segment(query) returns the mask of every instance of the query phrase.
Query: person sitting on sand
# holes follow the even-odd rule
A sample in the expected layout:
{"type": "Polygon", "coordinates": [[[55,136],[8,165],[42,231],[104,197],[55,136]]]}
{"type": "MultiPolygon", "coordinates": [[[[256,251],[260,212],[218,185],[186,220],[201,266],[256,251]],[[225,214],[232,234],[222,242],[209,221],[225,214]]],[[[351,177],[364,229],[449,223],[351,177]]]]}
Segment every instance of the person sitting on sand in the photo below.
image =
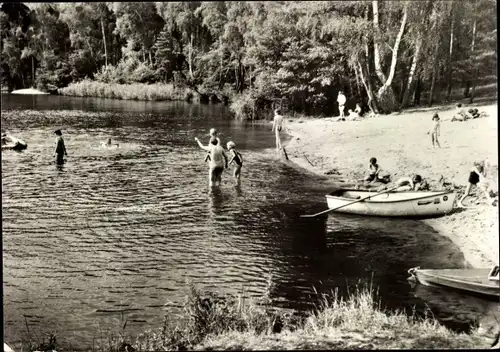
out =
{"type": "Polygon", "coordinates": [[[357,115],[358,114],[359,117],[363,116],[362,115],[362,109],[360,103],[356,103],[356,107],[354,111],[357,115]]]}
{"type": "Polygon", "coordinates": [[[371,181],[376,181],[381,182],[385,184],[389,182],[390,182],[390,175],[386,174],[382,175],[382,170],[378,163],[376,157],[371,157],[370,162],[368,170],[369,174],[365,177],[364,181],[373,182],[371,181]]]}
{"type": "Polygon", "coordinates": [[[452,117],[451,122],[456,121],[465,121],[470,118],[465,110],[462,106],[462,104],[458,104],[457,107],[456,111],[454,116],[452,117]]]}
{"type": "MultiPolygon", "coordinates": [[[[209,132],[210,139],[211,138],[216,138],[218,142],[218,145],[221,145],[221,141],[219,137],[218,136],[218,132],[215,128],[211,128],[209,132]]],[[[210,161],[210,151],[206,156],[204,162],[210,161]]]]}
{"type": "Polygon", "coordinates": [[[210,153],[209,174],[209,186],[214,186],[218,187],[221,183],[223,170],[228,167],[228,159],[224,150],[219,144],[217,137],[212,137],[208,146],[204,146],[199,140],[199,139],[195,137],[195,140],[202,149],[210,153]]]}
{"type": "Polygon", "coordinates": [[[440,133],[440,120],[439,115],[435,112],[432,119],[433,123],[431,129],[427,134],[431,134],[432,146],[435,147],[435,143],[440,148],[441,148],[438,140],[438,137],[440,133]]]}
{"type": "Polygon", "coordinates": [[[411,177],[403,177],[399,179],[395,182],[395,187],[399,187],[394,191],[398,192],[403,191],[411,191],[426,190],[430,189],[427,182],[423,180],[421,176],[417,174],[416,174],[411,177]]]}
{"type": "Polygon", "coordinates": [[[101,147],[113,147],[113,146],[118,148],[119,146],[119,144],[117,143],[112,143],[112,142],[111,138],[107,138],[109,139],[105,142],[101,142],[101,147]]]}
{"type": "MultiPolygon", "coordinates": [[[[483,193],[487,200],[491,200],[490,195],[488,191],[488,181],[486,178],[486,171],[488,166],[488,160],[478,162],[474,162],[473,166],[470,171],[469,175],[468,184],[465,191],[464,195],[458,200],[457,205],[459,207],[464,208],[463,202],[470,193],[472,186],[477,186],[479,190],[483,193]]],[[[494,200],[490,203],[493,204],[494,200]]]]}
{"type": "Polygon", "coordinates": [[[358,119],[359,117],[360,119],[360,116],[357,112],[352,110],[353,109],[349,109],[348,112],[349,116],[348,114],[347,120],[353,121],[358,119]]]}
{"type": "Polygon", "coordinates": [[[239,152],[235,150],[235,144],[232,140],[227,143],[227,148],[229,151],[231,159],[230,160],[228,164],[232,164],[233,162],[235,163],[235,167],[233,172],[233,176],[236,182],[236,185],[240,185],[240,180],[241,170],[243,162],[243,158],[239,152]]]}

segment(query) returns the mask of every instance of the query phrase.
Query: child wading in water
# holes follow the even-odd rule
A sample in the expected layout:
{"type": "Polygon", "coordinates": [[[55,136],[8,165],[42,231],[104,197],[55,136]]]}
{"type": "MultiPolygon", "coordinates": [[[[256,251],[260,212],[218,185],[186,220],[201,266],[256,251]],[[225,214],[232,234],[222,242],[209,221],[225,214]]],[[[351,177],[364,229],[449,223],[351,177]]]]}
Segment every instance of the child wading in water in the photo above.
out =
{"type": "Polygon", "coordinates": [[[227,148],[229,151],[230,155],[230,159],[229,164],[233,163],[234,160],[235,165],[236,165],[234,169],[233,176],[236,182],[236,185],[240,185],[240,177],[243,160],[243,159],[240,153],[235,150],[235,142],[231,141],[227,143],[227,148]]]}
{"type": "Polygon", "coordinates": [[[68,155],[65,146],[64,141],[62,137],[62,133],[59,129],[54,132],[57,136],[55,142],[54,156],[56,156],[56,164],[59,165],[63,165],[64,161],[63,157],[68,155]]]}
{"type": "Polygon", "coordinates": [[[432,146],[435,147],[435,145],[436,143],[438,147],[441,148],[438,140],[438,137],[440,133],[440,119],[437,113],[433,116],[432,120],[433,122],[431,130],[426,134],[431,134],[432,146]]]}
{"type": "MultiPolygon", "coordinates": [[[[216,129],[215,128],[211,128],[209,132],[209,135],[211,139],[213,138],[217,139],[218,143],[218,145],[222,145],[221,144],[220,138],[217,135],[218,133],[216,129]]],[[[204,162],[210,161],[210,151],[206,156],[204,162]]]]}

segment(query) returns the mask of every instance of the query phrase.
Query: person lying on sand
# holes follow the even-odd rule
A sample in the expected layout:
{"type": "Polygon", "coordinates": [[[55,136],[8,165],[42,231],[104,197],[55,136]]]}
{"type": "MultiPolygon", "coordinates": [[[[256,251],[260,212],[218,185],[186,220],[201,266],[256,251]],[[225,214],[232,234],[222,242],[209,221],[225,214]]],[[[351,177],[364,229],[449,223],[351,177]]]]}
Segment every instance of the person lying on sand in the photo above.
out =
{"type": "Polygon", "coordinates": [[[478,112],[480,111],[476,108],[471,108],[473,109],[469,109],[468,112],[472,119],[480,118],[489,116],[484,112],[478,112]]]}
{"type": "Polygon", "coordinates": [[[398,192],[405,191],[411,191],[428,190],[429,186],[427,182],[423,180],[421,176],[417,174],[416,174],[411,177],[403,177],[399,179],[395,182],[395,187],[399,187],[394,191],[398,192]]]}
{"type": "Polygon", "coordinates": [[[368,169],[368,174],[365,178],[364,181],[372,182],[373,181],[377,181],[386,184],[390,181],[390,177],[387,173],[383,173],[381,168],[377,162],[377,160],[374,156],[370,159],[370,163],[368,169]]]}
{"type": "Polygon", "coordinates": [[[495,200],[491,200],[490,196],[489,187],[489,182],[486,177],[488,164],[487,160],[484,161],[474,162],[473,166],[470,170],[468,182],[464,195],[458,200],[457,205],[458,207],[465,208],[463,202],[470,193],[472,186],[477,186],[480,191],[482,192],[485,197],[493,205],[495,200]]]}

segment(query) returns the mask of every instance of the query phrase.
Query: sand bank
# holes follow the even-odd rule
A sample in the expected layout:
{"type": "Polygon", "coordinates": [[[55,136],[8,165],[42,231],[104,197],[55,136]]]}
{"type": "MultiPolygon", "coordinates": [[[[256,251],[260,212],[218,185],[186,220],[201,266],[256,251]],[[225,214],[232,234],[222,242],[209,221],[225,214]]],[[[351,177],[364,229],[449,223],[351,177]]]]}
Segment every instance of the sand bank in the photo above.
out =
{"type": "Polygon", "coordinates": [[[13,94],[17,94],[34,95],[46,95],[50,93],[43,92],[37,89],[31,88],[27,88],[29,89],[25,89],[15,90],[10,93],[13,94]]]}
{"type": "MultiPolygon", "coordinates": [[[[440,148],[433,148],[430,137],[427,133],[431,126],[431,117],[438,109],[430,109],[367,118],[360,121],[350,121],[336,122],[334,118],[310,119],[305,118],[286,121],[286,126],[293,139],[285,146],[290,160],[316,174],[323,175],[328,172],[331,178],[339,178],[348,183],[363,178],[367,171],[368,162],[371,157],[376,157],[381,167],[392,175],[393,180],[416,173],[421,175],[437,188],[442,175],[447,181],[463,187],[460,196],[468,182],[468,175],[473,161],[488,158],[490,164],[489,175],[492,190],[498,191],[498,160],[497,105],[486,105],[476,107],[488,113],[489,117],[461,122],[450,122],[454,109],[439,110],[441,121],[440,148]]],[[[464,203],[474,207],[458,210],[447,216],[433,219],[423,220],[443,235],[448,237],[461,248],[465,258],[464,266],[487,267],[499,261],[498,207],[489,205],[481,197],[481,203],[476,205],[477,197],[470,197],[464,203]]]]}

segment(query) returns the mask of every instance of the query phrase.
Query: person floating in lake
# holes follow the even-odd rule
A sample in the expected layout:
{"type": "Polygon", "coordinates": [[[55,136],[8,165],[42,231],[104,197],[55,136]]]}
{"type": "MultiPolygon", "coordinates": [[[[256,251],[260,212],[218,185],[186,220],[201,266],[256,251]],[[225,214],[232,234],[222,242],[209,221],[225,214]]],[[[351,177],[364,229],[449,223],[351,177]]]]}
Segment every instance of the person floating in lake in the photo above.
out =
{"type": "Polygon", "coordinates": [[[64,141],[62,137],[62,133],[59,129],[54,132],[57,136],[55,142],[54,156],[56,156],[56,164],[59,165],[63,165],[64,161],[63,157],[68,155],[66,150],[64,141]]]}
{"type": "Polygon", "coordinates": [[[23,150],[27,148],[27,143],[7,133],[2,133],[1,138],[1,146],[2,150],[12,150],[19,151],[23,150]]]}
{"type": "MultiPolygon", "coordinates": [[[[472,186],[477,186],[479,190],[483,193],[487,200],[491,201],[490,194],[488,191],[489,183],[486,177],[487,173],[488,161],[484,160],[486,161],[474,162],[473,166],[470,171],[469,175],[468,184],[465,191],[464,195],[457,201],[457,206],[461,208],[465,208],[463,202],[470,193],[472,186]]],[[[493,206],[494,200],[490,202],[493,206]]]]}
{"type": "MultiPolygon", "coordinates": [[[[218,136],[218,132],[215,128],[211,128],[209,132],[209,133],[210,138],[216,138],[218,142],[218,145],[221,145],[221,141],[219,137],[218,136]]],[[[210,152],[208,152],[205,158],[204,162],[210,161],[210,152]]]]}
{"type": "Polygon", "coordinates": [[[435,147],[436,143],[439,148],[441,148],[438,140],[438,137],[440,133],[440,120],[439,116],[436,112],[433,116],[432,121],[433,121],[432,125],[431,130],[427,132],[427,134],[431,134],[432,146],[435,147]]]}
{"type": "Polygon", "coordinates": [[[195,137],[195,140],[202,149],[210,153],[209,174],[209,186],[220,186],[222,179],[222,175],[224,168],[228,168],[228,159],[224,150],[222,146],[220,146],[219,141],[216,137],[212,137],[208,146],[204,146],[199,140],[199,139],[195,137]]]}
{"type": "Polygon", "coordinates": [[[282,148],[280,136],[280,133],[283,127],[283,122],[284,118],[281,114],[281,109],[277,109],[273,112],[275,113],[273,121],[272,131],[276,132],[275,133],[276,141],[276,147],[277,151],[281,150],[282,148]]]}
{"type": "Polygon", "coordinates": [[[386,184],[390,182],[390,175],[386,174],[383,174],[382,170],[378,163],[377,162],[377,158],[374,157],[370,158],[370,163],[368,169],[368,174],[365,178],[364,181],[371,182],[380,182],[386,184]]]}
{"type": "Polygon", "coordinates": [[[111,138],[107,138],[109,139],[105,142],[102,142],[101,145],[101,147],[108,147],[106,148],[114,147],[118,148],[119,146],[119,144],[117,143],[112,143],[112,142],[111,138]]]}
{"type": "Polygon", "coordinates": [[[233,163],[234,162],[235,163],[235,167],[233,172],[233,176],[236,182],[236,185],[240,185],[240,180],[241,170],[243,162],[243,158],[239,152],[235,150],[235,144],[232,140],[227,143],[227,150],[228,148],[230,154],[230,158],[229,165],[233,163]]]}
{"type": "Polygon", "coordinates": [[[395,182],[395,187],[399,187],[394,191],[398,192],[405,191],[418,191],[429,190],[429,185],[420,175],[416,174],[411,177],[403,177],[399,179],[395,182]]]}

